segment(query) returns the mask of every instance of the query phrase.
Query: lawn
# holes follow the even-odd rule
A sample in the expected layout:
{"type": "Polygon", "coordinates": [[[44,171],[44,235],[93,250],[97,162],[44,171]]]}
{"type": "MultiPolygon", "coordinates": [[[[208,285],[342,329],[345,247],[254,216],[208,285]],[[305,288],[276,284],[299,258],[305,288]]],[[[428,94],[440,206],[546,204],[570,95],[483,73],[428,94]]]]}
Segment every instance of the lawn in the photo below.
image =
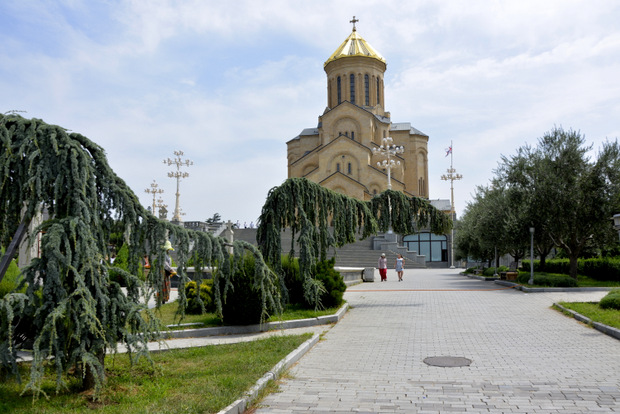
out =
{"type": "Polygon", "coordinates": [[[598,306],[598,303],[586,302],[560,302],[559,304],[565,308],[572,310],[592,320],[592,321],[601,323],[608,326],[620,329],[620,310],[608,309],[603,309],[598,306]]]}
{"type": "MultiPolygon", "coordinates": [[[[172,350],[152,354],[154,366],[144,360],[132,366],[126,354],[106,357],[107,383],[100,400],[95,402],[90,394],[78,392],[79,380],[73,376],[66,376],[67,388],[55,394],[55,384],[51,370],[44,388],[50,399],[42,397],[34,401],[30,392],[20,396],[24,384],[18,385],[15,380],[0,377],[0,413],[32,413],[36,414],[75,413],[112,413],[117,414],[140,413],[210,413],[217,412],[236,400],[277,363],[309,338],[311,334],[303,335],[280,336],[244,343],[225,345],[215,345],[183,350],[172,350]]],[[[23,378],[28,378],[28,365],[21,366],[23,378]]]]}

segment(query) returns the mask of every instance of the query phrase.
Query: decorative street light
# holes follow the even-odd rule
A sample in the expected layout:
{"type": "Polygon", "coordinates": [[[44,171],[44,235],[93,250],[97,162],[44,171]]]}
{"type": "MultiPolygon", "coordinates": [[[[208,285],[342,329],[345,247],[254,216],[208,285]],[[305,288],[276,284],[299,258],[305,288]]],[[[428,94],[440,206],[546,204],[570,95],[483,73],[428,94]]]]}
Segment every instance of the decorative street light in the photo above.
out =
{"type": "Polygon", "coordinates": [[[613,217],[614,223],[614,227],[618,232],[620,238],[620,214],[616,214],[613,217]]]}
{"type": "Polygon", "coordinates": [[[180,194],[179,190],[180,180],[189,176],[189,173],[180,171],[181,166],[190,166],[194,164],[190,159],[182,160],[181,157],[184,153],[180,151],[174,151],[175,158],[173,159],[168,158],[163,160],[163,163],[169,165],[176,165],[176,171],[168,172],[168,176],[172,178],[176,178],[177,182],[176,189],[176,198],[175,209],[174,214],[171,221],[179,223],[181,222],[181,217],[179,201],[180,194]]]}
{"type": "Polygon", "coordinates": [[[160,197],[157,201],[157,207],[159,210],[159,218],[163,220],[166,220],[167,213],[167,209],[168,205],[166,204],[164,204],[164,200],[160,197]]]}
{"type": "Polygon", "coordinates": [[[377,155],[381,156],[385,158],[382,162],[377,162],[377,167],[387,169],[387,189],[391,189],[391,169],[395,167],[400,165],[400,161],[396,161],[391,157],[395,157],[398,154],[404,153],[404,147],[400,146],[393,145],[393,139],[390,137],[386,137],[382,139],[382,144],[377,148],[372,148],[373,155],[377,155]]]}
{"type": "Polygon", "coordinates": [[[531,241],[530,258],[531,256],[530,265],[531,270],[530,273],[530,278],[528,282],[529,285],[532,285],[534,282],[534,236],[535,228],[530,226],[529,230],[530,230],[531,237],[531,241]]]}
{"type": "MultiPolygon", "coordinates": [[[[457,174],[455,169],[453,167],[453,155],[452,150],[453,146],[451,140],[451,144],[448,150],[446,155],[450,155],[451,160],[449,169],[447,169],[447,174],[441,175],[441,180],[450,181],[451,185],[451,209],[450,214],[453,221],[455,220],[454,190],[453,184],[455,180],[460,180],[464,177],[460,174],[457,174]]],[[[451,269],[455,268],[454,263],[454,226],[451,231],[450,254],[450,267],[451,269]]]]}
{"type": "Polygon", "coordinates": [[[148,188],[144,190],[145,192],[153,195],[152,211],[151,209],[152,214],[156,216],[156,203],[155,198],[156,200],[156,195],[159,194],[163,193],[165,191],[162,189],[158,188],[158,185],[154,179],[153,181],[150,185],[150,189],[148,188]]]}

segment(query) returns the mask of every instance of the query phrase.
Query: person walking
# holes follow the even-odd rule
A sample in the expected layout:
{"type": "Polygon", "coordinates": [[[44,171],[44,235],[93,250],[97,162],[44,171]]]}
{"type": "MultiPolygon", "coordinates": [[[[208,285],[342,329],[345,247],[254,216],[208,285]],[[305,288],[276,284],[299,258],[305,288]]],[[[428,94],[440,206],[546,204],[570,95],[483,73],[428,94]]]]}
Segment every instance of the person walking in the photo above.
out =
{"type": "Polygon", "coordinates": [[[381,282],[386,281],[387,281],[387,261],[385,253],[382,253],[380,258],[379,259],[378,263],[378,267],[381,279],[381,282]]]}
{"type": "Polygon", "coordinates": [[[398,276],[398,282],[403,281],[404,260],[404,259],[401,254],[398,254],[398,258],[396,259],[395,268],[396,271],[398,276]]]}

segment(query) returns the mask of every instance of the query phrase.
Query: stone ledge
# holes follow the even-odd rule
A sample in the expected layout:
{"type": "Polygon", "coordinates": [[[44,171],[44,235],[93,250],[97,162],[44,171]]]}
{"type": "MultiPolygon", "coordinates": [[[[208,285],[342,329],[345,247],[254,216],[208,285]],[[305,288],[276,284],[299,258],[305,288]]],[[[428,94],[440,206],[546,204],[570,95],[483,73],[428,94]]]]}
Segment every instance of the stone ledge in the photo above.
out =
{"type": "Polygon", "coordinates": [[[255,385],[248,390],[243,397],[237,400],[222,410],[217,414],[240,414],[244,413],[250,404],[256,399],[258,395],[267,385],[269,381],[278,379],[282,373],[295,363],[319,341],[320,335],[315,333],[312,338],[306,341],[296,349],[290,353],[282,360],[276,364],[273,368],[257,381],[255,385]]]}

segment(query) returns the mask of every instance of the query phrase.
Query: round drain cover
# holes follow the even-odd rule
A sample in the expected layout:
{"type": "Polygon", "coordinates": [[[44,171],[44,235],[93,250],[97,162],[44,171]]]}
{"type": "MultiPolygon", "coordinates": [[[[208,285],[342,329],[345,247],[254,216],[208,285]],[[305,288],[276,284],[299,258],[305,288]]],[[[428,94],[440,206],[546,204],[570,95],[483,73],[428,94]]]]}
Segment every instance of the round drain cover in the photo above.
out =
{"type": "Polygon", "coordinates": [[[462,357],[440,356],[435,357],[429,357],[425,358],[423,362],[430,366],[445,367],[459,367],[468,366],[473,362],[470,359],[462,357]]]}

